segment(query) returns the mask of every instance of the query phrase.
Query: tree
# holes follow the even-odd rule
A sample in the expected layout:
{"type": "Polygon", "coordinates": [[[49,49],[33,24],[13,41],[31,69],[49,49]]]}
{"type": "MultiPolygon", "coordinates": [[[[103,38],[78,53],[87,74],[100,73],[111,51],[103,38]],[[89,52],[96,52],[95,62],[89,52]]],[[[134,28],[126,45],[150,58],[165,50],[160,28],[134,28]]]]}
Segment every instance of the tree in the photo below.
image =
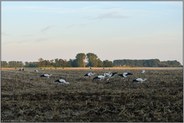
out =
{"type": "Polygon", "coordinates": [[[97,67],[98,65],[98,58],[96,54],[92,53],[87,53],[87,56],[88,62],[87,66],[92,67],[97,67]]]}
{"type": "Polygon", "coordinates": [[[51,64],[49,60],[44,60],[44,67],[51,67],[51,64]]]}
{"type": "Polygon", "coordinates": [[[9,66],[10,67],[16,67],[16,61],[10,61],[8,62],[9,66]]]}
{"type": "Polygon", "coordinates": [[[11,67],[16,67],[14,68],[19,67],[23,67],[23,62],[21,61],[10,61],[8,63],[10,68],[11,67]]]}
{"type": "Polygon", "coordinates": [[[59,62],[57,61],[59,61],[57,57],[56,59],[54,59],[53,67],[54,66],[55,67],[59,67],[59,62]]]}
{"type": "Polygon", "coordinates": [[[182,66],[178,61],[174,60],[175,61],[162,61],[159,63],[159,67],[182,67],[182,66]]]}
{"type": "Polygon", "coordinates": [[[38,67],[38,62],[25,62],[25,67],[38,67]]]}
{"type": "Polygon", "coordinates": [[[39,58],[38,62],[39,60],[38,65],[40,67],[51,67],[52,65],[52,63],[48,60],[44,60],[41,58],[39,58]]]}
{"type": "Polygon", "coordinates": [[[59,59],[59,63],[60,67],[64,67],[63,68],[67,66],[67,60],[59,59]]]}
{"type": "Polygon", "coordinates": [[[1,67],[8,67],[8,65],[7,61],[1,61],[1,67]]]}
{"type": "Polygon", "coordinates": [[[50,66],[52,66],[53,68],[54,64],[54,60],[53,59],[48,62],[50,62],[50,66]]]}
{"type": "Polygon", "coordinates": [[[16,61],[16,67],[23,67],[24,65],[22,61],[16,61]]]}
{"type": "Polygon", "coordinates": [[[114,60],[113,63],[114,66],[132,66],[147,67],[158,67],[160,63],[160,60],[158,59],[154,59],[140,60],[135,60],[125,59],[123,60],[114,60]]]}
{"type": "Polygon", "coordinates": [[[43,58],[39,58],[38,61],[38,67],[43,67],[43,63],[44,59],[43,58]]]}
{"type": "Polygon", "coordinates": [[[78,53],[76,56],[76,62],[75,60],[77,67],[85,67],[85,61],[86,55],[83,53],[78,53]]]}
{"type": "Polygon", "coordinates": [[[112,61],[106,60],[104,60],[103,63],[103,67],[112,67],[113,65],[112,61]]]}
{"type": "Polygon", "coordinates": [[[99,58],[97,59],[98,63],[97,67],[103,67],[103,63],[99,58]]]}
{"type": "Polygon", "coordinates": [[[68,66],[72,67],[76,67],[76,59],[74,60],[75,59],[71,59],[67,62],[68,66]]]}

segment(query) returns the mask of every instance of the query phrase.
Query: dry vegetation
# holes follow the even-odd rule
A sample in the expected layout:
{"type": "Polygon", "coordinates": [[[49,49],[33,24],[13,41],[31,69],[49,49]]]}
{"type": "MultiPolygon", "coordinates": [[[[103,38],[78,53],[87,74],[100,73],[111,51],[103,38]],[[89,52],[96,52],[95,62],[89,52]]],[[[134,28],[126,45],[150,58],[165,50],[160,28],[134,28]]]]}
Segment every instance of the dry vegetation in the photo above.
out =
{"type": "MultiPolygon", "coordinates": [[[[108,122],[119,121],[156,121],[168,121],[183,122],[183,70],[146,70],[146,74],[141,74],[139,70],[128,70],[129,71],[134,73],[134,75],[124,79],[117,77],[110,79],[108,83],[105,81],[98,81],[92,82],[90,78],[83,77],[84,74],[90,70],[43,70],[38,73],[33,72],[33,70],[27,70],[25,71],[5,70],[1,72],[1,121],[51,121],[49,122],[58,121],[85,121],[83,122],[93,121],[97,122],[104,121],[108,122]],[[131,80],[137,77],[144,77],[148,79],[145,83],[139,84],[133,84],[131,80]],[[69,81],[71,85],[61,85],[53,82],[60,77],[62,77],[69,81]],[[39,75],[45,72],[53,74],[53,75],[50,79],[46,78],[40,78],[39,75]]],[[[97,73],[102,73],[108,70],[93,70],[97,73]]],[[[121,73],[127,70],[113,70],[121,73]]]]}

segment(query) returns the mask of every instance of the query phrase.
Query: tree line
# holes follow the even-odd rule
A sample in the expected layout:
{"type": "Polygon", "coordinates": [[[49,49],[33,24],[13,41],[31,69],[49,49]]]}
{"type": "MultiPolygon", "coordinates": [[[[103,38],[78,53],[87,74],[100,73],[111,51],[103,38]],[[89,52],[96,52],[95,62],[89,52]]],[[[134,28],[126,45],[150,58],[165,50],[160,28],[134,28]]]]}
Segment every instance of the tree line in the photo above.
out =
{"type": "Polygon", "coordinates": [[[158,59],[139,60],[132,60],[128,59],[109,61],[111,60],[103,60],[105,61],[100,60],[96,54],[92,53],[86,53],[88,54],[82,53],[78,53],[75,58],[76,59],[69,59],[68,61],[64,59],[58,58],[50,60],[44,60],[43,58],[39,58],[38,61],[34,62],[27,62],[23,63],[22,61],[8,61],[10,62],[5,61],[1,61],[1,67],[40,67],[79,67],[111,67],[115,66],[117,67],[121,66],[140,67],[181,67],[182,65],[177,61],[176,60],[172,61],[161,61],[158,59]]]}
{"type": "Polygon", "coordinates": [[[182,66],[179,62],[175,60],[171,61],[160,61],[159,59],[155,59],[141,60],[135,60],[126,59],[122,60],[114,60],[113,62],[113,66],[129,66],[136,67],[134,66],[139,67],[182,67],[182,66]]]}
{"type": "Polygon", "coordinates": [[[105,61],[100,60],[96,54],[92,53],[86,53],[88,54],[82,53],[78,53],[75,58],[76,59],[69,59],[68,61],[64,59],[60,59],[58,58],[50,60],[44,60],[43,58],[39,58],[37,62],[27,62],[23,63],[22,61],[11,61],[7,62],[5,61],[1,61],[1,66],[4,67],[64,67],[62,68],[67,67],[111,67],[113,66],[113,62],[108,60],[103,60],[105,61]]]}

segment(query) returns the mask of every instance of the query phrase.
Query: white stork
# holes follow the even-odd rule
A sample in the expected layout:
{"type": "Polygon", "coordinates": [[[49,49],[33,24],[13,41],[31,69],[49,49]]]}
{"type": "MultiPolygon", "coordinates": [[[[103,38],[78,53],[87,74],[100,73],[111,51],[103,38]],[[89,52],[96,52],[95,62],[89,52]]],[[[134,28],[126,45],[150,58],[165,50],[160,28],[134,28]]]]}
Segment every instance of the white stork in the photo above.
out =
{"type": "Polygon", "coordinates": [[[94,76],[93,80],[101,80],[105,79],[105,76],[103,75],[99,75],[95,77],[94,76]]]}
{"type": "Polygon", "coordinates": [[[140,83],[142,83],[148,79],[144,78],[146,79],[139,78],[137,78],[133,80],[133,82],[140,83]]]}
{"type": "Polygon", "coordinates": [[[40,75],[40,77],[46,77],[48,78],[53,75],[51,74],[45,74],[47,73],[40,75]]]}
{"type": "Polygon", "coordinates": [[[70,83],[63,79],[59,79],[54,82],[57,82],[63,84],[70,84],[70,83]]]}
{"type": "Polygon", "coordinates": [[[127,75],[133,75],[133,74],[129,72],[125,72],[122,74],[117,74],[120,76],[125,78],[129,76],[127,75]]]}
{"type": "Polygon", "coordinates": [[[111,76],[111,72],[107,72],[103,74],[105,77],[110,77],[111,76]]]}
{"type": "Polygon", "coordinates": [[[85,76],[91,77],[92,76],[96,74],[92,72],[89,72],[84,75],[85,76]]]}
{"type": "Polygon", "coordinates": [[[37,69],[33,70],[37,73],[39,72],[37,69]]]}
{"type": "Polygon", "coordinates": [[[145,70],[142,70],[141,72],[142,74],[145,73],[145,70]]]}
{"type": "Polygon", "coordinates": [[[116,74],[118,73],[116,72],[112,72],[114,73],[108,72],[104,73],[104,76],[107,77],[111,77],[115,75],[116,74]]]}
{"type": "Polygon", "coordinates": [[[108,80],[112,77],[118,73],[116,72],[112,72],[114,73],[108,72],[103,74],[105,75],[104,76],[108,78],[107,80],[108,80]]]}

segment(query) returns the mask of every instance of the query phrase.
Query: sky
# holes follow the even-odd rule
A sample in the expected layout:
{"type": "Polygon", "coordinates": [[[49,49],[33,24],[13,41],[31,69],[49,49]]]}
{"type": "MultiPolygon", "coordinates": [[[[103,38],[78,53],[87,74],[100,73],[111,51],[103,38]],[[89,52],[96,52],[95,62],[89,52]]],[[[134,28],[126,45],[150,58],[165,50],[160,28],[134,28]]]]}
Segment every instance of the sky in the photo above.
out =
{"type": "Polygon", "coordinates": [[[160,59],[161,61],[172,60],[176,60],[183,64],[183,12],[182,14],[183,6],[182,1],[148,1],[150,2],[142,1],[133,1],[129,2],[125,1],[90,1],[85,2],[83,1],[69,1],[71,2],[63,1],[56,2],[46,1],[41,2],[35,1],[18,1],[14,2],[10,1],[3,1],[1,4],[1,49],[2,50],[1,59],[6,61],[10,61],[14,60],[19,61],[36,61],[40,58],[49,60],[57,58],[67,59],[74,59],[77,53],[87,53],[91,52],[96,54],[101,60],[134,59],[160,59]]]}

